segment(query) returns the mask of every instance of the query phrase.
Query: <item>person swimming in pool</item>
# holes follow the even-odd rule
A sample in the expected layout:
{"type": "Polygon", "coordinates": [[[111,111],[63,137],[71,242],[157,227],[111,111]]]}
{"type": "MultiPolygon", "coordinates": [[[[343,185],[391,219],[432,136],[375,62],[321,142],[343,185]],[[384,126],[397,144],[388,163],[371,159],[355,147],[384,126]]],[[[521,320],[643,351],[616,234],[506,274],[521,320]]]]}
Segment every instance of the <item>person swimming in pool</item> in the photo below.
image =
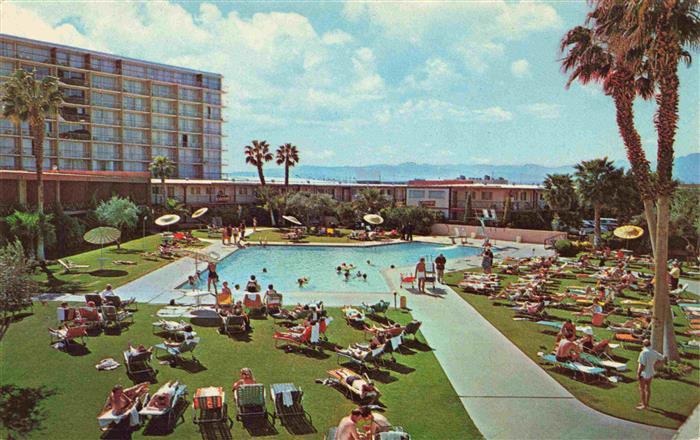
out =
{"type": "Polygon", "coordinates": [[[307,277],[302,277],[297,280],[299,287],[302,288],[309,282],[309,278],[307,277]]]}

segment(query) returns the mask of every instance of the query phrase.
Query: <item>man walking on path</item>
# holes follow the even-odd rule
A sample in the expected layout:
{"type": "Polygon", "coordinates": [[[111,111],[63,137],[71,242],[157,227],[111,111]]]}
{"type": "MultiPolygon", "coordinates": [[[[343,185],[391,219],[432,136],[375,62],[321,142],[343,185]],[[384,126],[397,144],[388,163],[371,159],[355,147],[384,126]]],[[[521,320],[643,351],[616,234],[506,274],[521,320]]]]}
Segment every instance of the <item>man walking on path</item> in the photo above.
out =
{"type": "Polygon", "coordinates": [[[655,373],[655,366],[663,361],[664,359],[663,355],[650,348],[650,341],[646,338],[643,342],[643,348],[639,356],[637,374],[639,382],[640,398],[641,402],[636,408],[639,410],[643,410],[648,408],[651,394],[651,390],[650,386],[655,373]]]}
{"type": "Polygon", "coordinates": [[[446,263],[446,259],[442,253],[438,255],[438,256],[435,260],[436,269],[437,281],[444,284],[443,277],[446,263]]]}

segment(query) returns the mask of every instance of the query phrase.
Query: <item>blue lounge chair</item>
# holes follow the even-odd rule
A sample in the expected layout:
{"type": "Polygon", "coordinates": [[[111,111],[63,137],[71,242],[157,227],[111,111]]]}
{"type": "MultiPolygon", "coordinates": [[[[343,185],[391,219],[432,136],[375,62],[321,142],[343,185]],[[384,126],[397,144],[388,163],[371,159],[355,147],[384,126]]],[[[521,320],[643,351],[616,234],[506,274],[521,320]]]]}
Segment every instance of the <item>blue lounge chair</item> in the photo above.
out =
{"type": "Polygon", "coordinates": [[[588,376],[597,378],[601,378],[609,379],[605,375],[605,369],[599,367],[587,366],[579,362],[569,361],[562,362],[557,360],[553,354],[549,354],[537,353],[542,360],[555,366],[555,367],[567,369],[573,372],[575,377],[579,373],[584,380],[588,376]]]}
{"type": "Polygon", "coordinates": [[[183,361],[184,359],[182,355],[189,352],[191,356],[191,360],[197,361],[193,353],[193,352],[200,340],[200,338],[196,338],[190,339],[182,342],[179,346],[169,346],[164,343],[158,344],[154,346],[157,350],[163,350],[169,355],[175,358],[176,361],[183,361]]]}

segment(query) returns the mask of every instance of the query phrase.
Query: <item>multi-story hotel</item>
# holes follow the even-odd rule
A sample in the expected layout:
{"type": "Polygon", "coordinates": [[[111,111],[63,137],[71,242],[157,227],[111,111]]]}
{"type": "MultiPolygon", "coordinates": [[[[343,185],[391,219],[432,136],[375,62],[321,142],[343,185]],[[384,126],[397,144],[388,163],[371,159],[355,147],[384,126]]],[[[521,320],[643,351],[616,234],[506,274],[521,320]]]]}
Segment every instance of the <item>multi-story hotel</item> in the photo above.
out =
{"type": "MultiPolygon", "coordinates": [[[[65,101],[57,114],[46,121],[46,140],[44,144],[44,168],[48,170],[69,171],[98,171],[117,174],[129,172],[147,172],[149,163],[154,156],[164,156],[176,163],[176,178],[221,179],[222,156],[222,75],[171,66],[0,34],[0,84],[17,69],[34,70],[39,78],[49,75],[59,77],[65,101]]],[[[27,124],[16,126],[10,121],[0,119],[0,169],[33,171],[35,166],[27,124]]]]}

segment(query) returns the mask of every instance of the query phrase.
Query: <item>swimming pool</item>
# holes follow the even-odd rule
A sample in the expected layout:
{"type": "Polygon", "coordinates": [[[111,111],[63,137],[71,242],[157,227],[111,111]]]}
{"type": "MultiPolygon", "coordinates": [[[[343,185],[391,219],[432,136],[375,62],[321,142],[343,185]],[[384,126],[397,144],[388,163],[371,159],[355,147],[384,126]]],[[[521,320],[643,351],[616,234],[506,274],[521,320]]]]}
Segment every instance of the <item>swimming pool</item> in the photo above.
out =
{"type": "MultiPolygon", "coordinates": [[[[480,249],[462,246],[448,246],[414,242],[372,247],[308,246],[282,246],[252,247],[240,250],[223,259],[217,266],[220,282],[227,281],[231,287],[238,283],[243,287],[250,275],[255,275],[264,291],[268,284],[273,284],[279,292],[390,292],[380,271],[393,265],[397,267],[415,264],[420,257],[434,258],[442,252],[448,261],[478,254],[480,249]],[[342,274],[337,274],[336,267],[343,263],[356,265],[349,280],[342,274]],[[297,279],[308,276],[309,282],[302,289],[298,286],[297,279]],[[368,274],[366,279],[356,276],[358,271],[368,274]]],[[[206,289],[206,274],[197,287],[206,289]]]]}

